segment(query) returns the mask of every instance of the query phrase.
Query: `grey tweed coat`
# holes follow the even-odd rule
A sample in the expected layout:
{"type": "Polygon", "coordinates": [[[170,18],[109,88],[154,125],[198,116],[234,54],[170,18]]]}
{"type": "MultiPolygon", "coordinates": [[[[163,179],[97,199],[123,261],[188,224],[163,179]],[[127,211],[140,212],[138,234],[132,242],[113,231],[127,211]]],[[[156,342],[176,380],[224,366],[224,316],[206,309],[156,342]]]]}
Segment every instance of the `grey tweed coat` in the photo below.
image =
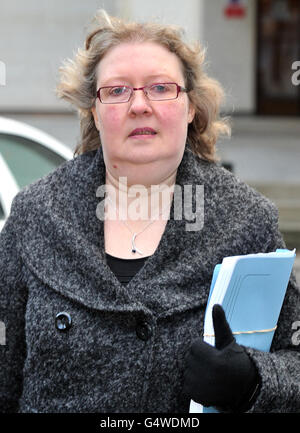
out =
{"type": "MultiPolygon", "coordinates": [[[[101,149],[89,152],[65,163],[53,172],[22,190],[15,198],[10,216],[0,235],[0,319],[6,326],[6,344],[0,346],[0,410],[6,412],[142,412],[189,413],[189,400],[182,392],[185,353],[194,339],[202,336],[204,315],[213,269],[226,256],[231,255],[271,251],[284,245],[277,228],[277,212],[273,204],[223,168],[194,157],[187,146],[176,179],[176,185],[204,185],[205,211],[203,229],[196,231],[186,231],[186,221],[173,218],[174,201],[164,234],[157,249],[126,287],[121,285],[106,263],[104,247],[104,224],[95,215],[100,199],[96,195],[97,188],[105,183],[105,168],[101,149]]],[[[247,349],[257,367],[262,379],[261,391],[251,411],[256,412],[300,412],[300,360],[299,345],[293,344],[293,323],[300,320],[299,290],[292,276],[270,353],[247,349]]]]}

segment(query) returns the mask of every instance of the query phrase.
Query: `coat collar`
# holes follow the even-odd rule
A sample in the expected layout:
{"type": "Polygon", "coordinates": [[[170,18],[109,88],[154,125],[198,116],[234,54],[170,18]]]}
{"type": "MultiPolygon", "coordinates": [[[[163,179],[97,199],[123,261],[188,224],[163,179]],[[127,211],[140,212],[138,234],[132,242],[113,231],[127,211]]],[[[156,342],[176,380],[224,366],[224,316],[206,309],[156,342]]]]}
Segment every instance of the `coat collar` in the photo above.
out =
{"type": "MultiPolygon", "coordinates": [[[[27,204],[31,209],[26,218],[26,227],[23,232],[21,241],[24,262],[33,273],[47,285],[64,295],[93,309],[111,311],[137,311],[164,316],[201,305],[207,301],[209,284],[214,264],[213,256],[207,253],[203,230],[187,231],[186,224],[192,222],[183,216],[182,220],[174,219],[174,198],[172,203],[171,214],[157,249],[125,288],[121,285],[106,263],[104,244],[104,223],[97,218],[96,209],[100,199],[96,195],[97,188],[105,183],[105,168],[102,149],[99,149],[77,157],[27,189],[24,193],[27,204]]],[[[195,185],[207,185],[212,164],[195,157],[187,145],[177,172],[176,184],[183,192],[185,185],[193,186],[193,205],[195,210],[195,185]]],[[[209,216],[206,209],[205,217],[209,216]]]]}

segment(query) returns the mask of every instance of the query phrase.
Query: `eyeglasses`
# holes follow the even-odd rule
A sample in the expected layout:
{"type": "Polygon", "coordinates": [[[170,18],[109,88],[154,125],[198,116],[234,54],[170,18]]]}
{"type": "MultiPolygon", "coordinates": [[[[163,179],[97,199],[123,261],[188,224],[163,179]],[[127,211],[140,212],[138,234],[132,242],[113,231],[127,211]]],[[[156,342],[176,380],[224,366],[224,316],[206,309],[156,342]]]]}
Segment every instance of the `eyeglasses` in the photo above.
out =
{"type": "Polygon", "coordinates": [[[112,104],[125,103],[129,101],[134,91],[142,90],[148,99],[154,101],[161,101],[170,100],[178,98],[179,92],[188,92],[187,89],[175,83],[155,83],[148,86],[144,86],[139,88],[135,88],[128,86],[121,85],[113,86],[107,86],[99,88],[97,92],[97,96],[102,104],[112,104]]]}

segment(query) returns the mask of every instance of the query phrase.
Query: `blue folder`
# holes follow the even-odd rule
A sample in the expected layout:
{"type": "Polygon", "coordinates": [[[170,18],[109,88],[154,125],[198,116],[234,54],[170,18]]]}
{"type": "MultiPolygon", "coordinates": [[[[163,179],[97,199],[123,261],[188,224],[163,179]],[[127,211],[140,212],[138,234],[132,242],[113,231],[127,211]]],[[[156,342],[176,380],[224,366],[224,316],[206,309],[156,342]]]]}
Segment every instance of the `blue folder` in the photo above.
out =
{"type": "MultiPolygon", "coordinates": [[[[214,345],[212,314],[212,308],[214,304],[221,304],[225,312],[227,320],[234,334],[237,343],[263,351],[269,351],[276,328],[277,322],[282,306],[295,258],[295,251],[279,249],[272,253],[263,253],[225,258],[221,264],[215,266],[205,315],[204,332],[204,341],[214,345]]],[[[218,412],[213,408],[202,407],[191,400],[190,412],[201,412],[205,413],[218,412]]]]}

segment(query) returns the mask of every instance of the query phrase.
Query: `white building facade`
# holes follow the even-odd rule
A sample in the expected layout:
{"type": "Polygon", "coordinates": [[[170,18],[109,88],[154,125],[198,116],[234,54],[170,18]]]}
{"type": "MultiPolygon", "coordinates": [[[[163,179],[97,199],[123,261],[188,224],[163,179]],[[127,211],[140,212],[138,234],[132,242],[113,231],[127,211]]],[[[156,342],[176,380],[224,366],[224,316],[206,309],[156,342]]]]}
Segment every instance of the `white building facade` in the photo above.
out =
{"type": "MultiPolygon", "coordinates": [[[[62,112],[69,109],[62,102],[57,100],[54,90],[58,77],[58,69],[64,59],[73,56],[74,51],[83,44],[86,27],[96,10],[103,7],[111,14],[138,20],[153,20],[182,26],[186,31],[187,39],[200,41],[207,49],[207,72],[219,80],[224,87],[227,97],[224,110],[230,113],[256,114],[258,110],[257,94],[258,60],[258,5],[269,3],[270,7],[281,0],[246,0],[239,2],[245,9],[244,17],[237,18],[227,18],[225,11],[230,2],[226,0],[154,0],[150,2],[145,0],[89,0],[85,2],[78,0],[28,0],[24,3],[17,0],[1,0],[0,27],[0,59],[6,66],[6,86],[1,86],[0,101],[0,112],[5,113],[13,112],[17,113],[36,112],[45,113],[62,112]]],[[[290,75],[285,76],[287,92],[296,93],[290,78],[292,76],[291,61],[298,61],[296,50],[289,58],[285,57],[287,64],[285,69],[290,75]]],[[[266,49],[265,58],[261,63],[268,62],[269,53],[266,49]]]]}

